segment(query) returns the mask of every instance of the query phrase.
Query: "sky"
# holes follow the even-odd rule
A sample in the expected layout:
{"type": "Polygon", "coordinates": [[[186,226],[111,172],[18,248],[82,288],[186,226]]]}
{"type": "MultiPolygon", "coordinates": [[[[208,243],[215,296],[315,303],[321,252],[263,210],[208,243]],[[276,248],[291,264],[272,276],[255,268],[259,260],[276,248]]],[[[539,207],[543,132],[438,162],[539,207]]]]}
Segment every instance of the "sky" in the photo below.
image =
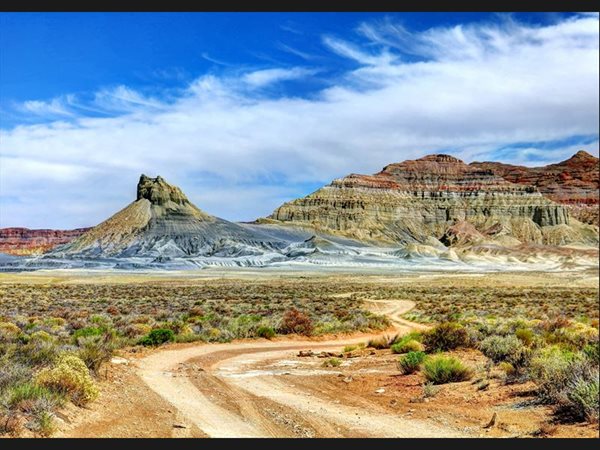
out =
{"type": "Polygon", "coordinates": [[[123,13],[0,13],[0,227],[71,228],[96,225],[134,200],[140,174],[157,175],[182,188],[190,200],[206,212],[234,221],[248,221],[268,215],[283,202],[306,195],[348,173],[375,173],[388,164],[435,153],[449,153],[467,162],[488,160],[533,166],[559,162],[582,148],[597,156],[599,145],[599,14],[593,13],[123,13]]]}

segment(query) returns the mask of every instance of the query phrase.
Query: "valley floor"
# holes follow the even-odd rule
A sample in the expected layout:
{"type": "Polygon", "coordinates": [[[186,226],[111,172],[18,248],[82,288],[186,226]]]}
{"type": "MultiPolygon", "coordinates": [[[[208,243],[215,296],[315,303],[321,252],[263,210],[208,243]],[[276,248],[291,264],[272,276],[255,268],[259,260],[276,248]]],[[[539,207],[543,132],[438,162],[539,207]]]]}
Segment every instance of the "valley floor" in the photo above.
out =
{"type": "MultiPolygon", "coordinates": [[[[309,437],[598,437],[598,424],[562,423],[553,416],[550,407],[536,403],[530,384],[505,384],[485,367],[486,358],[476,350],[456,350],[451,352],[478,370],[473,380],[438,386],[431,395],[423,396],[423,379],[421,374],[401,375],[396,364],[398,357],[386,349],[359,348],[342,354],[343,346],[358,344],[379,336],[425,329],[429,326],[402,318],[415,307],[413,291],[410,298],[363,298],[367,308],[390,317],[394,327],[382,333],[329,336],[308,339],[294,336],[237,341],[219,344],[170,344],[154,350],[136,347],[124,350],[100,371],[101,397],[83,410],[72,406],[60,412],[58,437],[224,437],[228,436],[309,437]],[[483,387],[478,378],[486,369],[489,384],[483,387]],[[326,363],[332,358],[339,361],[334,366],[326,363]]],[[[371,285],[403,288],[429,286],[432,294],[444,287],[471,287],[477,289],[522,289],[525,296],[538,289],[597,289],[598,271],[563,273],[436,274],[385,275],[353,274],[338,275],[314,273],[324,285],[334,283],[339,289],[337,296],[344,297],[355,294],[339,288],[347,280],[371,285]]],[[[0,275],[0,283],[50,284],[147,282],[151,285],[183,280],[187,283],[224,279],[264,281],[303,277],[307,274],[248,271],[203,271],[195,273],[133,275],[129,274],[55,272],[0,275]]]]}

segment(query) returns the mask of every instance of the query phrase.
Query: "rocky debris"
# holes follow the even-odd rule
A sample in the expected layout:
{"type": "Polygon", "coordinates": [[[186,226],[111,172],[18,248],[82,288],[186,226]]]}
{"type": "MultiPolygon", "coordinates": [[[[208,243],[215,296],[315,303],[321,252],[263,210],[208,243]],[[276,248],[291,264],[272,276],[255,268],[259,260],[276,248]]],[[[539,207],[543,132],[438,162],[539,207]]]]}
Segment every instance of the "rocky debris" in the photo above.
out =
{"type": "Polygon", "coordinates": [[[333,358],[331,357],[339,358],[343,358],[345,354],[341,353],[337,353],[331,352],[323,351],[316,355],[319,358],[333,358]]]}
{"type": "Polygon", "coordinates": [[[186,429],[190,426],[184,423],[174,423],[173,425],[173,429],[174,428],[186,429]]]}
{"type": "Polygon", "coordinates": [[[300,350],[297,355],[299,357],[310,357],[315,356],[315,354],[312,350],[308,350],[306,351],[300,350]]]}
{"type": "Polygon", "coordinates": [[[121,357],[114,357],[109,361],[113,364],[122,365],[127,365],[129,364],[129,360],[121,357]]]}
{"type": "Polygon", "coordinates": [[[498,413],[494,412],[490,420],[483,428],[486,429],[492,428],[496,423],[497,419],[497,414],[498,413]]]}
{"type": "Polygon", "coordinates": [[[0,253],[16,255],[29,255],[33,256],[42,254],[58,246],[69,242],[78,237],[89,230],[91,228],[81,228],[69,230],[36,229],[20,228],[2,228],[0,231],[0,253]]]}
{"type": "Polygon", "coordinates": [[[554,164],[538,167],[529,167],[506,164],[495,162],[474,162],[469,165],[481,169],[490,170],[494,173],[513,183],[535,187],[541,194],[555,202],[565,205],[573,217],[582,222],[599,226],[599,206],[600,172],[599,159],[585,151],[581,150],[567,160],[554,164]]]}
{"type": "Polygon", "coordinates": [[[543,196],[535,186],[510,181],[495,173],[491,167],[479,164],[467,164],[449,155],[437,154],[389,165],[374,175],[351,174],[332,183],[307,196],[284,204],[275,210],[269,218],[272,223],[300,226],[363,241],[410,245],[424,244],[430,246],[432,240],[454,246],[469,245],[498,240],[501,245],[516,245],[522,243],[548,244],[546,229],[550,227],[560,227],[564,230],[563,243],[580,242],[586,244],[597,244],[597,234],[579,232],[580,223],[571,223],[567,207],[543,196]]]}

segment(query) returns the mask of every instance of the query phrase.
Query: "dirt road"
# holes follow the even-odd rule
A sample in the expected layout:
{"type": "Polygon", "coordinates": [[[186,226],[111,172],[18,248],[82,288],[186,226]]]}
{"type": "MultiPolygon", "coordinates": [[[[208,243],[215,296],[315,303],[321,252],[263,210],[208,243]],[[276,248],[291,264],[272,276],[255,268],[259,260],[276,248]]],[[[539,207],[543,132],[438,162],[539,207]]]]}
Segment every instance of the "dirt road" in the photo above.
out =
{"type": "MultiPolygon", "coordinates": [[[[210,437],[256,437],[299,436],[334,437],[352,436],[381,437],[443,437],[461,436],[458,431],[429,422],[398,417],[365,400],[344,397],[334,400],[308,391],[293,381],[298,376],[319,374],[319,369],[285,368],[295,363],[288,360],[300,350],[340,351],[343,346],[367,341],[370,335],[352,339],[344,338],[322,342],[308,341],[270,341],[205,345],[159,351],[137,361],[139,376],[152,390],[176,408],[188,426],[195,426],[210,437]]],[[[390,316],[398,333],[404,333],[424,326],[411,323],[399,317],[414,306],[411,301],[371,301],[373,311],[390,316]]]]}

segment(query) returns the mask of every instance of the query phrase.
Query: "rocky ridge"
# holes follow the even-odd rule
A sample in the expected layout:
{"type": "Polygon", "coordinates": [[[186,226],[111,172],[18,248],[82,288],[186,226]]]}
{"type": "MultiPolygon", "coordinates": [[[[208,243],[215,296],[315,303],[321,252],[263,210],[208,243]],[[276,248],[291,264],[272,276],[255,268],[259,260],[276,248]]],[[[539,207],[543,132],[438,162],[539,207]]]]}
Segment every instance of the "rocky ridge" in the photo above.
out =
{"type": "Polygon", "coordinates": [[[385,242],[394,244],[427,243],[431,238],[444,239],[449,243],[466,242],[461,238],[449,238],[453,228],[460,233],[465,232],[472,236],[465,241],[472,244],[474,235],[477,241],[484,240],[506,244],[531,243],[559,245],[575,242],[593,243],[598,241],[597,228],[586,226],[571,218],[566,207],[543,196],[535,187],[511,182],[496,174],[490,168],[467,164],[449,155],[437,154],[389,165],[374,175],[352,174],[341,178],[305,197],[286,203],[275,210],[264,222],[302,226],[365,241],[385,242]]]}
{"type": "Polygon", "coordinates": [[[16,255],[39,255],[49,251],[57,246],[71,241],[89,230],[91,228],[81,228],[69,230],[33,229],[13,227],[0,229],[0,253],[16,255]]]}
{"type": "Polygon", "coordinates": [[[570,158],[559,163],[538,167],[529,167],[506,164],[498,162],[474,162],[469,165],[477,168],[489,170],[510,182],[535,187],[544,196],[555,202],[565,205],[571,216],[584,223],[599,225],[600,192],[599,159],[585,151],[581,150],[570,158]]]}

